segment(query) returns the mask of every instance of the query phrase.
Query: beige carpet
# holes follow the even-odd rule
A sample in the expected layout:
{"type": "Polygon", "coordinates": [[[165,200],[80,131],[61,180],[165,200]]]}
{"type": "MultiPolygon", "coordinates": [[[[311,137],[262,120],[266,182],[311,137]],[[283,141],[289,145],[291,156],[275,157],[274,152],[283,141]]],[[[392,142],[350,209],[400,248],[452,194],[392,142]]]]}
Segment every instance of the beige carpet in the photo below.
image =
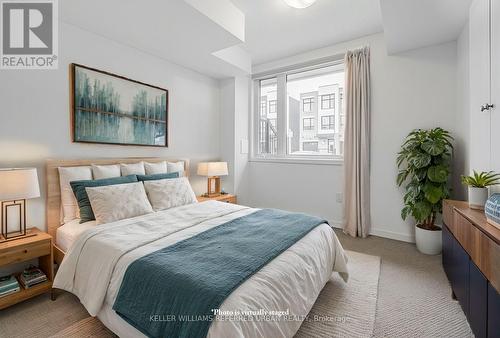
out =
{"type": "Polygon", "coordinates": [[[413,244],[372,236],[366,239],[355,239],[345,235],[340,231],[335,231],[345,249],[381,257],[381,268],[375,326],[374,337],[452,338],[469,338],[473,336],[464,314],[458,302],[451,298],[451,290],[441,262],[441,255],[431,256],[421,254],[413,244]]]}
{"type": "MultiPolygon", "coordinates": [[[[345,284],[336,273],[322,291],[309,316],[310,321],[304,322],[296,336],[300,338],[311,337],[369,337],[373,334],[380,267],[380,258],[354,252],[348,252],[350,263],[350,276],[349,283],[345,284]]],[[[48,296],[41,296],[5,310],[0,313],[0,337],[72,337],[76,338],[85,337],[111,337],[115,336],[96,319],[90,318],[76,298],[65,292],[59,296],[55,302],[50,301],[48,296]],[[29,317],[29,325],[25,324],[29,317]]]]}

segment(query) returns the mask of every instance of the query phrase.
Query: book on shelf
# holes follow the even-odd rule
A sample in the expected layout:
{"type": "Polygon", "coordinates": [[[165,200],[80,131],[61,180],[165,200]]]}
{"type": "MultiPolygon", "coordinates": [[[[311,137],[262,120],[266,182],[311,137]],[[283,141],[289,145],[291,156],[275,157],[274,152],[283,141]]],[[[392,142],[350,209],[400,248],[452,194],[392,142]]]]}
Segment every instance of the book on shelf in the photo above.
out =
{"type": "Polygon", "coordinates": [[[9,275],[9,276],[0,277],[0,298],[11,294],[20,291],[20,286],[17,280],[13,275],[9,275]]]}
{"type": "Polygon", "coordinates": [[[32,266],[30,266],[30,267],[26,269],[21,273],[19,277],[19,281],[23,286],[23,287],[27,289],[31,287],[44,282],[48,280],[47,277],[44,272],[40,269],[36,267],[32,266]]]}

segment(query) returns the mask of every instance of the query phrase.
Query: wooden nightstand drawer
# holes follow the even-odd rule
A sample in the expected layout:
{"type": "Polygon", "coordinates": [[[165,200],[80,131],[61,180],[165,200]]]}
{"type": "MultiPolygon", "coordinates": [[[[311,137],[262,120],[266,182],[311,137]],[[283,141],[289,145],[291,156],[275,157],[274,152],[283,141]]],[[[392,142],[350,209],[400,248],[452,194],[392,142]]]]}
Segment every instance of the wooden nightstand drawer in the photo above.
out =
{"type": "Polygon", "coordinates": [[[51,255],[51,240],[45,240],[43,241],[35,242],[10,248],[7,250],[0,250],[0,266],[5,265],[21,262],[32,259],[42,256],[51,255]]]}

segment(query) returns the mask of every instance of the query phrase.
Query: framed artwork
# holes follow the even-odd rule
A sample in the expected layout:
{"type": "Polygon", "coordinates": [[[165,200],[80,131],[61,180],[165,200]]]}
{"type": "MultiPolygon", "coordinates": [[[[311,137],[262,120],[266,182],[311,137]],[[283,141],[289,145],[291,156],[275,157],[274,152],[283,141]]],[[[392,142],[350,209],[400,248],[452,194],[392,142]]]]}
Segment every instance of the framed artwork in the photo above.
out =
{"type": "Polygon", "coordinates": [[[164,147],[168,147],[168,90],[99,70],[76,64],[71,64],[71,79],[72,127],[73,141],[77,142],[164,147]]]}

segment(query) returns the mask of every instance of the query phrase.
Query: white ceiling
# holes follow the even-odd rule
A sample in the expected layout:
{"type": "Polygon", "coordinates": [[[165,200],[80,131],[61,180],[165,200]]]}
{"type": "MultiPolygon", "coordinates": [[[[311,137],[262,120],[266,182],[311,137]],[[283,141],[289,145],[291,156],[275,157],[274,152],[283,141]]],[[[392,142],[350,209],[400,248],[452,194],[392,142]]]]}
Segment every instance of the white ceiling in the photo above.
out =
{"type": "Polygon", "coordinates": [[[245,14],[246,26],[246,37],[244,47],[250,54],[254,65],[264,63],[310,50],[380,32],[383,30],[380,8],[378,0],[319,0],[311,6],[305,9],[294,9],[285,4],[283,0],[231,0],[245,14]]]}
{"type": "Polygon", "coordinates": [[[456,40],[462,30],[464,25],[467,21],[469,8],[472,0],[380,0],[385,36],[388,52],[392,54],[418,48],[456,40]]]}
{"type": "Polygon", "coordinates": [[[319,0],[307,9],[293,9],[280,0],[65,0],[60,2],[59,16],[62,21],[141,50],[216,78],[221,78],[251,73],[251,65],[258,65],[341,42],[384,31],[389,53],[394,53],[426,46],[455,40],[467,19],[468,8],[472,0],[319,0]]]}
{"type": "MultiPolygon", "coordinates": [[[[139,49],[148,53],[198,71],[213,77],[226,77],[248,72],[249,66],[245,70],[237,66],[245,63],[241,61],[229,63],[212,53],[240,44],[244,41],[244,14],[229,0],[218,0],[214,1],[202,0],[150,0],[146,1],[136,0],[60,0],[59,19],[64,22],[139,49]]],[[[244,57],[241,52],[236,55],[240,58],[244,57]]]]}

